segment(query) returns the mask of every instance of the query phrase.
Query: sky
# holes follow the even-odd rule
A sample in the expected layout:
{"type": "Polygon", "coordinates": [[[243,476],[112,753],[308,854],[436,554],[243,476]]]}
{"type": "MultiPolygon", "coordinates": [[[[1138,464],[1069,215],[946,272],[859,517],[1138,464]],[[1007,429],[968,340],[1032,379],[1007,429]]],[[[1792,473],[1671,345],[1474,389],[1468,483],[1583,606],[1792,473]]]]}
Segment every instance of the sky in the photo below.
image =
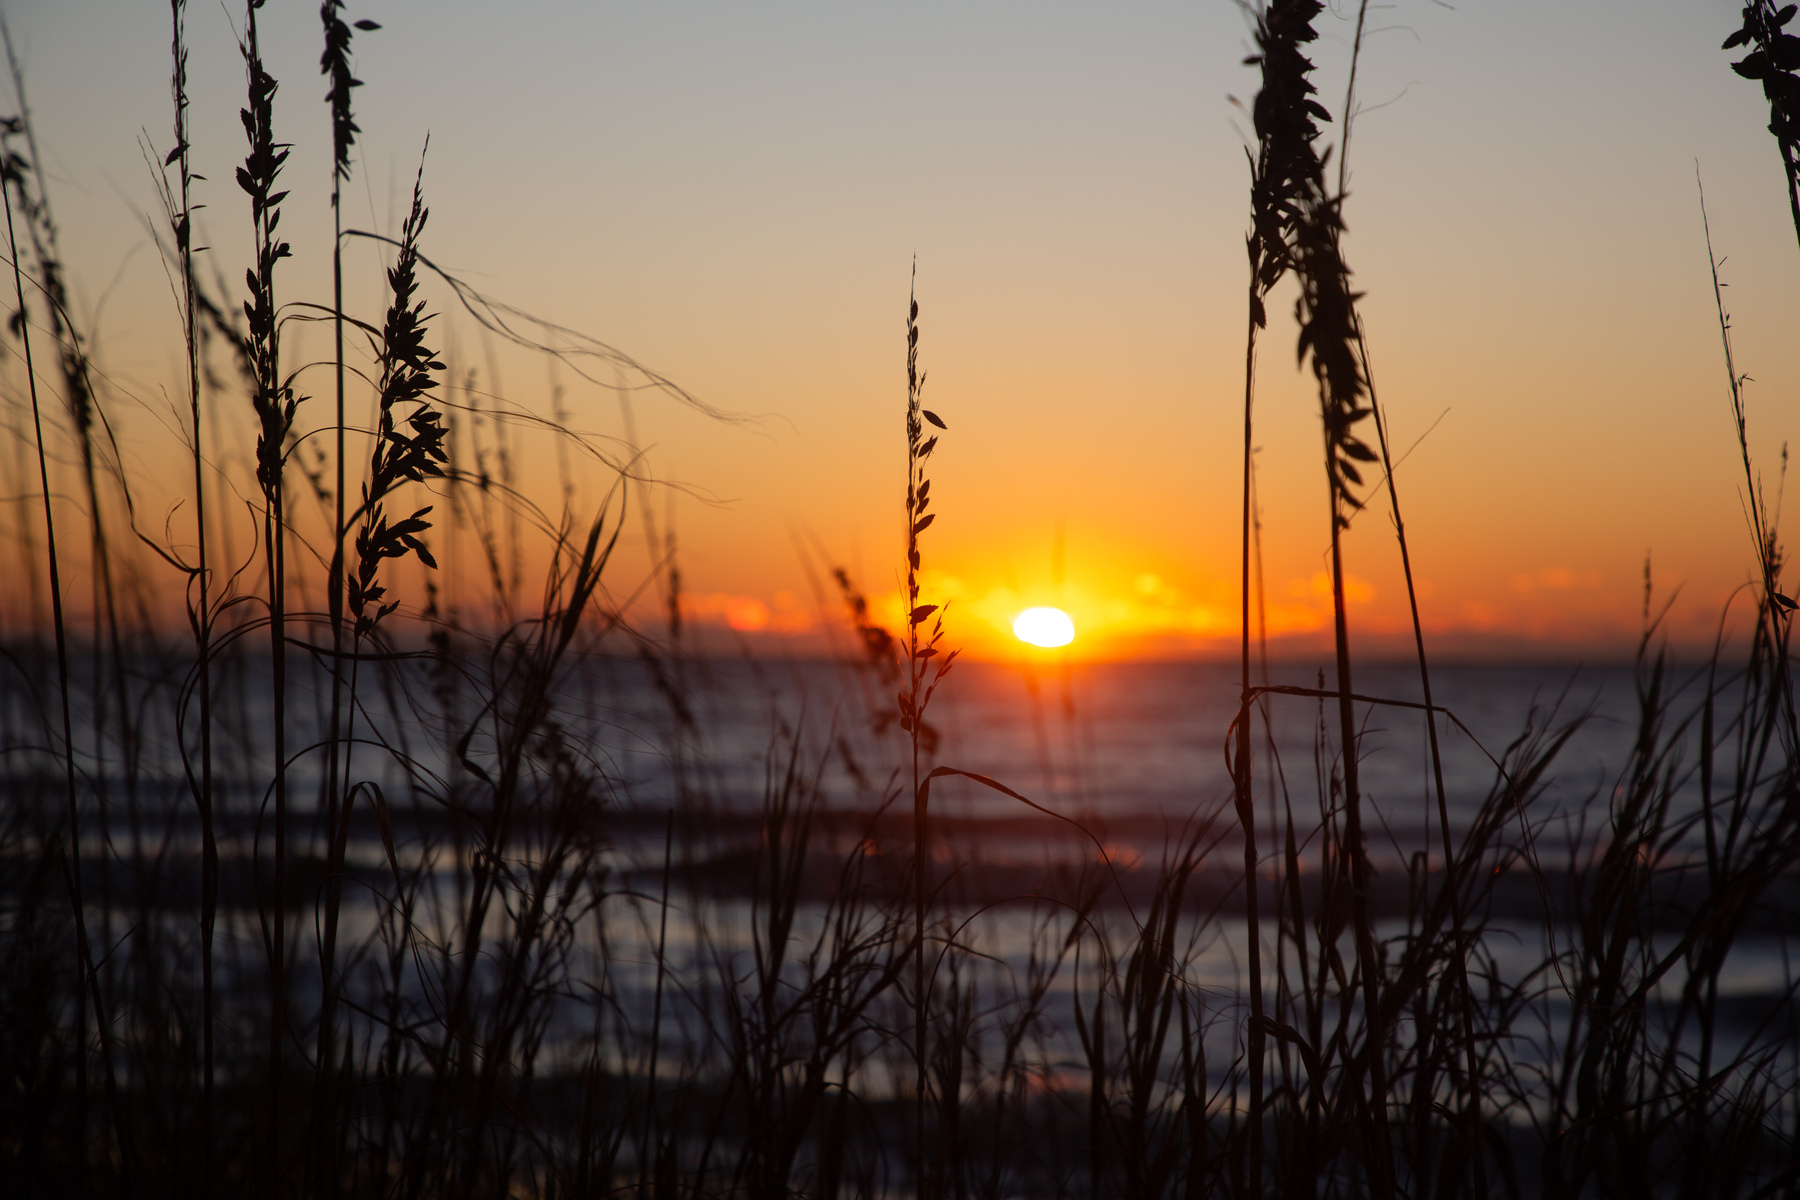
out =
{"type": "MultiPolygon", "coordinates": [[[[883,612],[897,612],[903,524],[906,301],[915,266],[927,404],[949,425],[931,465],[937,522],[925,536],[925,599],[948,600],[950,640],[986,657],[1025,653],[1005,630],[1027,604],[1068,608],[1083,657],[1228,653],[1237,640],[1248,106],[1257,86],[1247,12],[1237,3],[618,4],[357,0],[345,12],[383,25],[355,38],[359,142],[345,225],[396,233],[425,142],[426,255],[488,295],[619,348],[706,406],[639,389],[622,406],[610,366],[590,373],[495,345],[441,287],[431,294],[445,360],[518,413],[557,414],[612,456],[636,453],[657,486],[633,489],[608,585],[648,614],[656,591],[647,541],[673,530],[689,619],[723,641],[813,643],[842,631],[828,566],[843,565],[883,612]]],[[[1404,461],[1397,474],[1427,633],[1447,655],[1602,657],[1628,652],[1643,622],[1645,560],[1677,640],[1705,642],[1754,562],[1695,177],[1701,176],[1740,369],[1750,375],[1751,450],[1774,491],[1799,385],[1800,261],[1765,101],[1719,49],[1739,10],[1716,0],[1522,0],[1444,3],[1370,5],[1349,157],[1346,255],[1361,291],[1379,392],[1404,461]]],[[[181,518],[178,310],[146,225],[159,213],[152,167],[171,145],[168,5],[147,0],[5,4],[62,237],[146,530],[177,529],[181,518]]],[[[1314,649],[1329,634],[1328,523],[1316,394],[1295,355],[1291,289],[1276,292],[1258,364],[1257,454],[1267,626],[1277,651],[1314,649]]],[[[293,143],[283,229],[296,249],[277,286],[289,301],[330,298],[329,149],[316,4],[268,0],[261,35],[277,79],[276,132],[293,143]]],[[[189,16],[195,155],[208,251],[224,280],[239,279],[249,250],[248,210],[230,177],[243,148],[237,8],[195,5],[189,16]]],[[[1346,539],[1353,645],[1398,649],[1410,628],[1389,513],[1371,502],[1346,539]]],[[[583,524],[616,489],[605,465],[515,424],[512,465],[520,486],[555,511],[564,480],[583,524]]],[[[1340,117],[1356,9],[1342,2],[1322,16],[1314,56],[1321,99],[1340,117]]],[[[360,240],[346,250],[350,306],[378,316],[383,253],[360,240]]],[[[285,350],[292,363],[322,358],[329,334],[295,323],[285,350]]],[[[445,565],[473,592],[469,555],[445,565]]]]}

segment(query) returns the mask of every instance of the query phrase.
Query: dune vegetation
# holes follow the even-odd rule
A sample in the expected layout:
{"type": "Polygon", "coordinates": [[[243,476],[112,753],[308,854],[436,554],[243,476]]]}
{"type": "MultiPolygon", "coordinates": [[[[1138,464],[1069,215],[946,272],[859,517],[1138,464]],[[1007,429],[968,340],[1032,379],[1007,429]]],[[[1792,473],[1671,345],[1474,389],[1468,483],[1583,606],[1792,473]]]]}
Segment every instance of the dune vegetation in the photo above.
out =
{"type": "MultiPolygon", "coordinates": [[[[1219,730],[1232,785],[1162,831],[1160,860],[1117,854],[1102,812],[1070,812],[944,754],[940,691],[958,686],[956,612],[928,592],[936,448],[954,444],[957,413],[928,399],[930,297],[910,293],[894,332],[893,416],[905,419],[901,627],[885,629],[847,570],[835,570],[846,653],[828,668],[853,703],[805,722],[770,719],[759,747],[708,740],[712,700],[761,669],[726,672],[691,644],[673,532],[657,529],[639,459],[485,392],[449,349],[433,306],[457,306],[497,339],[699,404],[618,349],[506,310],[432,262],[427,148],[397,237],[346,227],[338,198],[358,170],[352,43],[379,30],[324,0],[320,28],[336,251],[330,300],[291,295],[283,230],[292,131],[277,126],[269,75],[253,0],[240,11],[243,153],[233,180],[199,179],[190,146],[186,0],[170,2],[170,122],[150,157],[165,205],[156,239],[179,303],[184,500],[167,520],[141,512],[69,294],[51,196],[24,106],[0,131],[14,303],[6,472],[15,600],[0,649],[0,1192],[24,1196],[586,1197],[591,1196],[1777,1196],[1800,1180],[1800,1012],[1784,940],[1800,915],[1800,747],[1778,513],[1749,450],[1745,393],[1714,265],[1724,388],[1707,400],[1738,433],[1755,580],[1708,662],[1677,665],[1664,652],[1647,570],[1632,747],[1609,785],[1573,806],[1545,795],[1582,712],[1547,706],[1490,758],[1485,792],[1455,795],[1439,744],[1474,736],[1435,696],[1389,433],[1345,247],[1349,96],[1322,98],[1313,82],[1320,0],[1268,0],[1255,8],[1245,315],[1240,643],[1234,719],[1219,730]],[[1271,338],[1316,379],[1334,623],[1330,671],[1283,680],[1257,639],[1256,370],[1271,338]],[[1413,611],[1417,692],[1362,693],[1340,535],[1356,520],[1391,521],[1413,611]],[[1358,773],[1371,716],[1421,725],[1429,748],[1417,845],[1388,836],[1358,773]],[[979,867],[980,828],[931,809],[952,785],[1002,805],[1045,850],[1037,864],[979,867]],[[526,436],[610,482],[598,507],[544,508],[513,474],[526,436]],[[346,312],[342,250],[353,239],[376,240],[389,260],[382,311],[346,312]],[[232,263],[196,241],[200,206],[250,219],[252,260],[232,263]],[[606,739],[628,709],[658,763],[652,779],[621,768],[606,739]],[[640,520],[658,556],[649,580],[615,579],[620,533],[640,520]],[[1748,937],[1779,946],[1783,977],[1735,988],[1736,955],[1748,937]],[[301,326],[330,331],[330,360],[298,359],[301,326]],[[1282,721],[1310,730],[1306,762],[1277,747],[1282,721]],[[152,596],[174,594],[186,621],[164,621],[152,596]],[[1270,297],[1297,294],[1291,328],[1270,297]],[[1202,966],[1228,960],[1239,988],[1202,966]]],[[[1800,50],[1791,7],[1752,0],[1719,65],[1763,87],[1800,237],[1800,50]]]]}

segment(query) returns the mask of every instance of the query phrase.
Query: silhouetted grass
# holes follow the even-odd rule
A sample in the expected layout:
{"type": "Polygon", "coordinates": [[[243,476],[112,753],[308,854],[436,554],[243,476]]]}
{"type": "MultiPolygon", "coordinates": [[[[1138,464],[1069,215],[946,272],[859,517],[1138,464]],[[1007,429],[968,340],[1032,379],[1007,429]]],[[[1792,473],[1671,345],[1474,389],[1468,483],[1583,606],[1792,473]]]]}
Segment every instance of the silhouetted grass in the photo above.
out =
{"type": "MultiPolygon", "coordinates": [[[[173,147],[161,152],[167,254],[182,319],[193,532],[113,538],[133,485],[104,438],[107,399],[64,303],[60,253],[35,150],[4,159],[20,348],[55,339],[63,406],[41,403],[35,372],[11,402],[20,439],[10,487],[35,499],[14,526],[34,620],[0,645],[0,1189],[21,1195],[453,1197],[526,1196],[1740,1196],[1780,1194],[1800,1172],[1800,1031],[1793,973],[1751,996],[1734,991],[1733,959],[1745,935],[1792,921],[1800,888],[1800,755],[1778,522],[1749,455],[1742,383],[1718,305],[1755,549],[1754,636],[1685,674],[1665,659],[1647,583],[1632,749],[1608,785],[1574,806],[1545,798],[1557,758],[1584,715],[1534,712],[1463,828],[1452,827],[1439,741],[1470,736],[1434,696],[1386,431],[1344,252],[1343,142],[1333,189],[1311,77],[1317,0],[1276,0],[1257,12],[1245,409],[1241,686],[1229,748],[1231,791],[1204,802],[1147,863],[1123,862],[1103,835],[987,776],[944,763],[927,711],[956,651],[921,577],[940,417],[923,407],[917,300],[907,307],[905,624],[889,632],[841,569],[859,706],[771,723],[759,752],[709,743],[710,666],[683,644],[672,531],[644,528],[663,585],[666,631],[637,625],[614,559],[631,496],[648,492],[641,451],[611,457],[429,350],[424,290],[435,281],[491,334],[581,369],[592,359],[692,400],[611,346],[524,317],[437,270],[426,252],[422,176],[397,239],[368,234],[391,260],[380,323],[344,311],[338,253],[332,305],[278,304],[282,163],[253,1],[244,12],[246,192],[256,229],[246,303],[197,273],[193,215],[206,201],[189,161],[184,0],[172,0],[173,147]],[[1271,294],[1293,278],[1299,343],[1318,383],[1332,546],[1336,680],[1307,686],[1251,680],[1254,364],[1271,294]],[[1388,497],[1413,607],[1422,699],[1354,693],[1339,535],[1379,490],[1388,497]],[[1372,847],[1356,765],[1374,710],[1426,719],[1431,753],[1422,847],[1372,847]],[[1004,798],[1045,846],[1043,862],[991,863],[980,843],[1000,822],[930,812],[932,784],[959,778],[1004,798]],[[587,511],[564,475],[559,512],[540,509],[514,474],[527,428],[587,457],[609,486],[587,511]],[[301,313],[333,323],[334,413],[310,430],[282,332],[301,313]],[[656,714],[666,786],[632,777],[595,733],[624,713],[656,714]],[[76,449],[89,536],[72,539],[52,492],[46,435],[76,449]],[[158,629],[133,589],[184,587],[188,631],[158,629]],[[1316,720],[1311,764],[1277,755],[1277,713],[1316,720]],[[67,622],[64,586],[85,569],[94,621],[85,636],[67,622]],[[374,428],[348,426],[345,395],[362,378],[373,400],[374,428]],[[254,545],[229,510],[233,492],[255,499],[254,545]],[[1241,995],[1207,983],[1242,951],[1241,995]],[[535,586],[520,571],[529,539],[549,564],[535,586]],[[726,776],[759,768],[750,802],[726,776]],[[345,350],[343,328],[369,340],[364,362],[345,350]]],[[[344,6],[322,5],[336,197],[355,139],[344,6]]],[[[1743,34],[1782,71],[1785,15],[1752,5],[1743,34]]]]}
{"type": "Polygon", "coordinates": [[[1753,0],[1742,9],[1742,26],[1723,42],[1722,48],[1728,50],[1747,45],[1754,48],[1742,59],[1732,64],[1734,71],[1742,77],[1760,82],[1770,107],[1770,132],[1776,138],[1782,162],[1796,235],[1800,239],[1800,39],[1785,31],[1796,15],[1796,6],[1789,5],[1778,8],[1769,0],[1753,0]]]}

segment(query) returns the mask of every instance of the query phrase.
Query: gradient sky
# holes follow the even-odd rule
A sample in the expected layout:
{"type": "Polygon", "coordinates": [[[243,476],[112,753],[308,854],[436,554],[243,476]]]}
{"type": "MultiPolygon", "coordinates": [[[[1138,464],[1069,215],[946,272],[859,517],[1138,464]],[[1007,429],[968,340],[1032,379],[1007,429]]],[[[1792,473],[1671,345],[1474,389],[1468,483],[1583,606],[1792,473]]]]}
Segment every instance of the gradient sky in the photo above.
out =
{"type": "MultiPolygon", "coordinates": [[[[1236,3],[615,4],[366,0],[347,9],[386,27],[355,39],[363,135],[346,223],[395,232],[427,132],[428,254],[496,297],[611,342],[742,421],[723,423],[651,394],[636,398],[636,427],[658,477],[687,484],[672,506],[693,613],[743,627],[817,632],[819,614],[796,543],[849,566],[872,595],[892,594],[900,561],[905,292],[916,253],[927,400],[951,425],[932,467],[939,522],[927,536],[928,592],[952,598],[951,640],[996,653],[1011,613],[1029,603],[1064,603],[1090,655],[1215,651],[1235,637],[1245,267],[1247,103],[1256,90],[1247,17],[1236,3]]],[[[1516,0],[1446,5],[1410,0],[1373,9],[1358,85],[1346,251],[1360,288],[1382,397],[1406,460],[1398,475],[1428,627],[1452,650],[1601,656],[1628,644],[1639,626],[1646,553],[1683,637],[1705,637],[1752,562],[1694,178],[1699,163],[1751,402],[1753,449],[1773,478],[1797,413],[1800,264],[1765,102],[1718,49],[1739,11],[1721,0],[1516,0]]],[[[170,144],[167,4],[147,0],[7,5],[71,263],[111,381],[128,458],[149,478],[171,459],[169,384],[181,355],[170,288],[142,223],[157,207],[140,137],[158,160],[170,144]]],[[[1328,618],[1326,504],[1315,393],[1294,364],[1291,289],[1277,294],[1260,364],[1259,454],[1270,631],[1315,638],[1328,618]]],[[[270,0],[262,36],[278,79],[277,132],[290,139],[287,299],[329,298],[329,177],[316,3],[270,0]]],[[[243,152],[232,13],[196,4],[190,18],[196,150],[209,243],[227,279],[241,278],[249,221],[230,169],[243,152]]],[[[1373,504],[1348,540],[1355,637],[1392,643],[1406,616],[1388,515],[1373,504]]],[[[623,432],[617,398],[539,360],[496,354],[500,391],[542,413],[557,382],[574,425],[607,438],[623,432]]],[[[1339,111],[1355,7],[1340,3],[1316,48],[1321,98],[1339,111]]],[[[351,251],[352,303],[377,315],[380,260],[365,243],[351,251]]],[[[495,372],[472,323],[446,316],[439,337],[486,378],[495,372]]],[[[614,584],[629,593],[647,561],[634,523],[614,584]]],[[[329,336],[309,331],[291,358],[324,354],[329,336]]],[[[553,483],[553,459],[536,450],[527,474],[553,483]]],[[[586,472],[578,494],[591,505],[608,480],[586,472]]]]}

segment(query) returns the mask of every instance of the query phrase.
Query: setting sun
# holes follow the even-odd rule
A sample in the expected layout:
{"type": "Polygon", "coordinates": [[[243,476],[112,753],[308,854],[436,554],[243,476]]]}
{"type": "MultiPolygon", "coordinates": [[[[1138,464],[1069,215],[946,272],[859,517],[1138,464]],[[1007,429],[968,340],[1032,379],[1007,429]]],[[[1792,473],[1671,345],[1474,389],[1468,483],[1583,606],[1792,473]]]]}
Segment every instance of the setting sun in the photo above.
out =
{"type": "Polygon", "coordinates": [[[1034,607],[1022,611],[1014,620],[1012,627],[1015,636],[1022,641],[1042,648],[1054,648],[1068,645],[1074,640],[1074,626],[1068,614],[1055,607],[1034,607]]]}

